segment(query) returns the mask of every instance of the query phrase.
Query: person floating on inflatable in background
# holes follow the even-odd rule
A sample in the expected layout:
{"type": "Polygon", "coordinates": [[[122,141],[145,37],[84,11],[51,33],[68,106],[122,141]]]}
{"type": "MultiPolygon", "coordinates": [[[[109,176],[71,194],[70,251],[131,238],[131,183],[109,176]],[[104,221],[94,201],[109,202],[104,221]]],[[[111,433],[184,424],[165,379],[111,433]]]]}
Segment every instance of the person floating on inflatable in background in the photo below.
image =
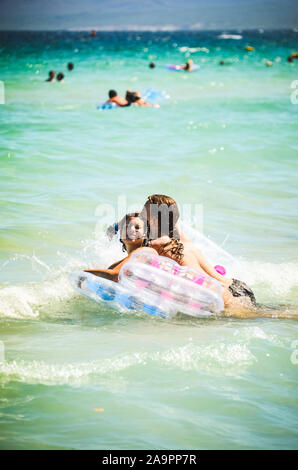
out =
{"type": "Polygon", "coordinates": [[[188,72],[192,72],[198,70],[199,70],[200,66],[195,64],[194,64],[192,59],[190,59],[185,63],[187,64],[179,64],[181,65],[173,64],[167,64],[166,67],[169,70],[179,72],[184,71],[188,72]]]}
{"type": "Polygon", "coordinates": [[[190,58],[184,66],[182,66],[182,69],[186,71],[191,72],[193,71],[193,60],[191,59],[190,58]]]}
{"type": "Polygon", "coordinates": [[[126,99],[129,104],[129,105],[133,105],[150,107],[154,107],[158,108],[161,106],[158,104],[151,104],[147,102],[142,98],[141,94],[137,91],[127,90],[126,95],[126,99]]]}
{"type": "Polygon", "coordinates": [[[296,59],[298,59],[298,52],[293,52],[289,57],[288,55],[287,61],[291,63],[296,59]]]}
{"type": "Polygon", "coordinates": [[[125,98],[118,96],[117,92],[114,90],[109,90],[108,94],[109,98],[106,103],[113,103],[120,107],[125,107],[129,105],[128,101],[125,98]]]}

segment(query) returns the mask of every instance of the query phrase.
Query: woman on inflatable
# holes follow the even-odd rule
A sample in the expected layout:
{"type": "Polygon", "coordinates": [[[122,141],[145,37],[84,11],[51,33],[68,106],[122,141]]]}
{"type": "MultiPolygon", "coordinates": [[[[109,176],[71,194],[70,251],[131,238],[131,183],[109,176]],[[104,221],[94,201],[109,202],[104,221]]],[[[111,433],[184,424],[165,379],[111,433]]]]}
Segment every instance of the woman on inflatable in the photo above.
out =
{"type": "Polygon", "coordinates": [[[149,247],[144,247],[145,224],[144,220],[140,216],[140,212],[126,214],[117,225],[117,231],[120,230],[120,241],[122,245],[122,251],[127,252],[127,256],[111,265],[108,269],[98,269],[84,270],[84,271],[113,281],[118,283],[118,276],[121,268],[129,259],[132,254],[137,250],[151,251],[155,253],[159,251],[157,249],[160,245],[164,245],[164,240],[160,240],[152,241],[152,245],[149,247]]]}
{"type": "Polygon", "coordinates": [[[171,197],[160,195],[154,195],[149,197],[141,213],[128,214],[123,218],[119,224],[120,234],[120,240],[123,245],[123,250],[128,252],[128,256],[121,260],[113,264],[107,270],[86,270],[86,271],[98,276],[117,282],[119,273],[121,268],[129,259],[133,252],[137,250],[146,250],[173,259],[182,266],[188,266],[193,268],[218,280],[221,284],[223,288],[223,299],[226,306],[229,305],[250,307],[255,305],[255,298],[253,293],[249,287],[243,282],[233,279],[228,279],[218,273],[193,243],[187,239],[177,226],[177,222],[179,218],[179,210],[175,201],[171,197]]]}
{"type": "Polygon", "coordinates": [[[135,91],[127,90],[125,99],[127,100],[128,105],[135,105],[144,107],[160,107],[159,104],[151,104],[145,101],[142,97],[140,93],[141,92],[135,91]]]}

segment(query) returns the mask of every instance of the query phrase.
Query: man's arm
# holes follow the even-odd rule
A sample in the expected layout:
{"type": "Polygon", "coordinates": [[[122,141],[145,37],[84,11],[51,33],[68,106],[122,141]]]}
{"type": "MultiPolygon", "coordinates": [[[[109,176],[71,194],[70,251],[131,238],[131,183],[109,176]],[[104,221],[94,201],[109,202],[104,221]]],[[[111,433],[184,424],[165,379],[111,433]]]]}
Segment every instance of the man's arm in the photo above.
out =
{"type": "Polygon", "coordinates": [[[194,251],[197,261],[203,270],[210,276],[218,280],[223,286],[227,287],[231,284],[232,280],[218,273],[212,265],[197,247],[193,245],[194,251]]]}

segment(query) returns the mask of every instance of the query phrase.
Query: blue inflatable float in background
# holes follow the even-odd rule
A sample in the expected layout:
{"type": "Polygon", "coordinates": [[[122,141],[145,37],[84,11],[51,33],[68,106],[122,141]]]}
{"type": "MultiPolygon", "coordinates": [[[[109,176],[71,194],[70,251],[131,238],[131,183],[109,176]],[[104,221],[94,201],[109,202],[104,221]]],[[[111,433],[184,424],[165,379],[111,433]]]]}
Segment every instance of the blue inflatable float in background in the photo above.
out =
{"type": "MultiPolygon", "coordinates": [[[[183,68],[185,66],[183,65],[167,64],[165,67],[169,70],[179,72],[184,71],[188,71],[183,68]]],[[[200,66],[198,65],[192,65],[191,69],[193,69],[190,71],[195,71],[199,70],[200,66]]]]}
{"type": "Polygon", "coordinates": [[[97,109],[101,110],[105,110],[116,109],[118,106],[114,103],[108,102],[106,102],[97,106],[97,109]]]}

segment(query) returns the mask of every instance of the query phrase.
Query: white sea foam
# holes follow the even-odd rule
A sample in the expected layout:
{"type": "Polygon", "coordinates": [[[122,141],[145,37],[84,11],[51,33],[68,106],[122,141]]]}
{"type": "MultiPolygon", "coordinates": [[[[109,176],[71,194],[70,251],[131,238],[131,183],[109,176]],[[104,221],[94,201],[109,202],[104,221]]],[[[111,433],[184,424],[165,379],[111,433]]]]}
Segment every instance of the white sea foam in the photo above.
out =
{"type": "MultiPolygon", "coordinates": [[[[165,352],[158,352],[153,355],[153,359],[162,363],[181,368],[184,370],[213,370],[215,373],[219,368],[223,370],[226,366],[235,365],[241,366],[245,364],[252,363],[255,359],[253,355],[245,344],[227,344],[223,343],[200,346],[191,343],[184,346],[171,349],[165,352]]],[[[228,367],[227,372],[229,371],[230,367],[228,367]]]]}
{"type": "Polygon", "coordinates": [[[278,335],[266,332],[265,330],[258,326],[249,326],[239,329],[241,330],[235,329],[233,333],[237,340],[241,340],[248,344],[251,340],[259,339],[267,342],[277,346],[283,347],[285,346],[284,342],[280,339],[278,335]]]}
{"type": "Polygon", "coordinates": [[[51,385],[62,384],[75,384],[79,385],[89,380],[95,380],[98,375],[100,379],[104,375],[124,370],[137,365],[177,368],[187,371],[197,371],[219,373],[228,375],[240,372],[246,367],[257,360],[245,344],[228,344],[222,343],[199,346],[189,342],[187,345],[162,351],[141,353],[137,352],[113,358],[80,363],[50,364],[40,361],[30,361],[18,360],[0,363],[0,374],[3,374],[2,380],[6,381],[13,380],[51,385]]]}
{"type": "Polygon", "coordinates": [[[242,35],[236,34],[230,34],[222,33],[221,35],[217,36],[218,38],[223,39],[229,39],[238,40],[242,39],[242,35]]]}
{"type": "Polygon", "coordinates": [[[179,48],[179,51],[185,53],[183,52],[188,52],[192,53],[201,52],[209,53],[209,49],[205,47],[191,47],[183,46],[179,48]]]}
{"type": "Polygon", "coordinates": [[[39,316],[41,306],[49,304],[54,301],[62,302],[73,296],[73,292],[67,280],[66,276],[61,275],[58,278],[38,283],[31,283],[27,285],[19,286],[13,286],[5,287],[0,290],[0,316],[9,318],[30,319],[38,318],[39,316]]]}
{"type": "Polygon", "coordinates": [[[281,300],[290,293],[293,288],[298,287],[298,265],[295,263],[282,263],[278,264],[274,263],[266,263],[258,261],[248,262],[243,261],[242,264],[243,279],[250,285],[262,287],[271,298],[273,295],[280,298],[281,300]]]}
{"type": "MultiPolygon", "coordinates": [[[[58,253],[61,261],[61,266],[52,268],[35,255],[31,257],[26,256],[32,267],[37,266],[43,268],[40,275],[41,280],[36,282],[32,282],[21,285],[4,286],[0,291],[0,317],[23,319],[38,319],[41,309],[45,310],[46,306],[54,302],[64,302],[74,296],[75,294],[68,281],[68,274],[72,271],[84,267],[92,267],[96,266],[108,267],[114,260],[123,257],[121,253],[120,244],[115,241],[110,243],[105,239],[100,240],[85,240],[82,244],[82,251],[76,255],[71,257],[63,253],[58,253]]],[[[20,257],[16,256],[13,261],[23,260],[24,256],[20,257]]]]}

